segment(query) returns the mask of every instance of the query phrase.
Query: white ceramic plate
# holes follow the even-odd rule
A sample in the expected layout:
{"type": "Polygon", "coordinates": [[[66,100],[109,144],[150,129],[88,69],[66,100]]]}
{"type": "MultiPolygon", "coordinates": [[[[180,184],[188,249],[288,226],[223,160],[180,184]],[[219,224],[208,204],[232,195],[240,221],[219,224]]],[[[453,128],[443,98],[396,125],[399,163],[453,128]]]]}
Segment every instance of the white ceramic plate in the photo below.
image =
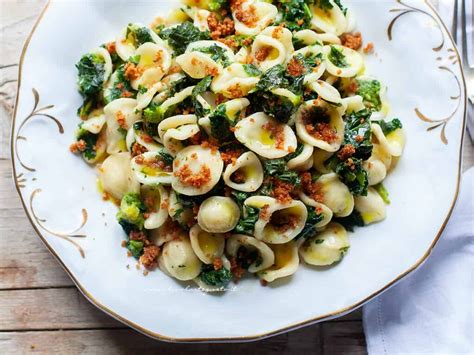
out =
{"type": "Polygon", "coordinates": [[[455,47],[440,19],[426,1],[407,0],[363,1],[344,1],[352,10],[366,42],[374,42],[376,54],[367,57],[367,73],[375,75],[387,85],[391,110],[388,117],[400,117],[408,137],[405,152],[397,168],[386,180],[392,203],[388,208],[388,217],[384,222],[359,229],[351,235],[351,250],[340,264],[324,270],[303,266],[291,277],[262,288],[255,279],[243,280],[232,290],[220,295],[205,295],[194,287],[188,288],[158,271],[144,277],[119,244],[125,235],[115,220],[116,206],[101,200],[96,185],[96,172],[68,150],[78,122],[75,111],[82,101],[76,90],[76,72],[74,65],[83,53],[111,39],[129,22],[150,23],[155,15],[165,14],[175,1],[116,1],[54,1],[45,9],[26,44],[21,60],[18,94],[12,133],[12,153],[15,182],[29,218],[41,238],[71,276],[79,288],[93,304],[125,323],[153,337],[173,341],[202,341],[253,340],[347,313],[385,290],[420,265],[430,253],[448,219],[457,195],[466,100],[464,81],[455,47]]]}

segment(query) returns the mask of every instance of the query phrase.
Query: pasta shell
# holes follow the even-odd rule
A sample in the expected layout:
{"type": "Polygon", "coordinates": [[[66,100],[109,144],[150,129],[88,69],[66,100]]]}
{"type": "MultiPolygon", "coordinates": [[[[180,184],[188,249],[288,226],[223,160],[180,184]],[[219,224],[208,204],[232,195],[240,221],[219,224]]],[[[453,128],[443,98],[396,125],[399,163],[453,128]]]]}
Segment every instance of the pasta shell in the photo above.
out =
{"type": "Polygon", "coordinates": [[[201,261],[206,264],[212,264],[215,259],[219,258],[223,255],[225,244],[225,240],[222,235],[210,233],[203,230],[201,228],[199,225],[194,225],[190,230],[190,239],[192,248],[194,252],[201,261]]]}
{"type": "Polygon", "coordinates": [[[261,163],[257,156],[252,152],[246,152],[239,157],[234,163],[228,164],[224,172],[223,178],[226,185],[236,190],[246,192],[253,192],[257,190],[263,182],[264,175],[261,163]],[[245,180],[242,182],[233,182],[233,176],[237,171],[240,177],[245,180]]]}
{"type": "Polygon", "coordinates": [[[301,201],[293,200],[287,204],[282,204],[272,197],[258,196],[253,196],[246,199],[244,203],[245,205],[260,209],[260,213],[254,229],[254,234],[257,239],[262,240],[267,243],[276,244],[281,244],[286,243],[293,239],[303,230],[307,217],[307,210],[305,206],[301,201]]]}
{"type": "Polygon", "coordinates": [[[270,245],[275,257],[274,265],[269,268],[262,271],[258,272],[258,276],[262,279],[268,282],[272,282],[277,279],[289,276],[293,274],[297,271],[299,264],[298,248],[295,242],[291,241],[291,242],[284,244],[270,245]]]}
{"type": "Polygon", "coordinates": [[[234,229],[240,218],[240,210],[237,204],[230,197],[216,196],[212,196],[203,201],[200,206],[197,218],[199,226],[205,231],[212,233],[225,233],[234,229]]]}
{"type": "Polygon", "coordinates": [[[297,147],[297,142],[295,134],[291,128],[287,125],[279,123],[273,120],[263,112],[258,112],[239,121],[235,127],[235,137],[248,148],[259,155],[269,159],[274,159],[283,157],[289,154],[290,151],[295,151],[297,147]],[[276,130],[277,134],[274,133],[276,130]]]}
{"type": "Polygon", "coordinates": [[[130,192],[138,193],[140,189],[140,185],[130,168],[130,154],[126,152],[113,154],[106,158],[99,169],[99,179],[103,190],[109,194],[115,199],[120,201],[124,195],[130,192]]]}
{"type": "Polygon", "coordinates": [[[317,100],[308,101],[301,105],[296,114],[296,118],[295,123],[298,136],[305,143],[329,152],[336,152],[340,147],[344,137],[344,122],[340,113],[337,109],[328,104],[323,101],[317,100]]]}
{"type": "Polygon", "coordinates": [[[141,183],[145,185],[167,184],[171,184],[172,180],[172,172],[164,170],[163,165],[159,163],[162,162],[162,157],[156,152],[146,152],[133,158],[131,164],[132,171],[133,171],[137,180],[141,183]]]}
{"type": "Polygon", "coordinates": [[[219,153],[210,149],[195,145],[184,148],[178,152],[175,159],[173,169],[172,188],[179,193],[190,196],[202,195],[210,191],[219,181],[223,170],[223,162],[219,153]]]}
{"type": "Polygon", "coordinates": [[[242,246],[251,252],[255,251],[258,253],[258,257],[248,266],[248,272],[255,273],[270,267],[274,264],[274,254],[271,248],[267,245],[261,241],[253,237],[248,236],[239,234],[235,234],[227,239],[226,246],[226,250],[229,255],[234,257],[237,256],[239,250],[242,246]]]}
{"type": "Polygon", "coordinates": [[[144,226],[147,229],[154,229],[158,228],[165,223],[168,217],[168,213],[167,206],[169,198],[168,191],[161,185],[157,185],[153,186],[142,186],[141,191],[141,195],[143,199],[150,202],[153,206],[153,212],[149,213],[148,217],[145,219],[144,226]]]}
{"type": "Polygon", "coordinates": [[[318,266],[325,266],[333,264],[340,261],[350,246],[349,240],[347,237],[347,233],[342,225],[335,223],[330,223],[324,231],[313,237],[306,240],[300,247],[299,252],[302,259],[308,264],[318,266]]]}

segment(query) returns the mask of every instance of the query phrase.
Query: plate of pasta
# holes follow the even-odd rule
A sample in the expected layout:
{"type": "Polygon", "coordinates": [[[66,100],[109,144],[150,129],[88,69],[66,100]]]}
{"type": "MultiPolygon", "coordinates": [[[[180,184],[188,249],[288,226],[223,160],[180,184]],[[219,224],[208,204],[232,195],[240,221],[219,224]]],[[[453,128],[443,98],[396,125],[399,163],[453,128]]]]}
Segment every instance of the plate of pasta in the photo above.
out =
{"type": "Polygon", "coordinates": [[[15,182],[26,211],[36,231],[88,299],[100,309],[149,336],[168,341],[241,341],[258,339],[347,313],[388,288],[422,263],[436,243],[450,215],[458,190],[465,109],[465,86],[456,49],[440,18],[426,1],[248,0],[121,1],[75,2],[53,1],[47,5],[27,42],[21,59],[20,82],[12,132],[12,155],[15,182]]]}

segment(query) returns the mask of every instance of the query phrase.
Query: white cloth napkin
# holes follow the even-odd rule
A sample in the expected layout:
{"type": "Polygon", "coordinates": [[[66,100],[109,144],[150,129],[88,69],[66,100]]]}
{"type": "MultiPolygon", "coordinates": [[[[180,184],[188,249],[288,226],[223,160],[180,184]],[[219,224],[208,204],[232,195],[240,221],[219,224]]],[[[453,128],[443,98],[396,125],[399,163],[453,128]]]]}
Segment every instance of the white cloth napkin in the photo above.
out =
{"type": "Polygon", "coordinates": [[[474,167],[464,173],[459,198],[448,224],[432,254],[422,266],[386,292],[363,307],[363,322],[369,354],[457,354],[474,354],[474,326],[473,322],[474,290],[474,167]]]}

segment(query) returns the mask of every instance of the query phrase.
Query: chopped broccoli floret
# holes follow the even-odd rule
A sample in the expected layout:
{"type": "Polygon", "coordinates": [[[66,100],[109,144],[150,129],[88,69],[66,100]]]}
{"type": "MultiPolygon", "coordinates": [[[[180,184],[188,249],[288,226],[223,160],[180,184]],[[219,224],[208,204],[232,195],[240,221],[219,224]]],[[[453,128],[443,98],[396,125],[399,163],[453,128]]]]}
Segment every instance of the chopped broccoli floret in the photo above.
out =
{"type": "Polygon", "coordinates": [[[127,248],[135,258],[139,258],[143,252],[144,244],[142,241],[130,240],[128,240],[126,246],[127,248]]]}
{"type": "Polygon", "coordinates": [[[138,193],[128,193],[122,198],[119,212],[117,214],[117,219],[120,223],[124,221],[135,226],[137,230],[142,230],[144,225],[144,218],[143,213],[146,209],[138,193]]]}
{"type": "Polygon", "coordinates": [[[380,111],[382,107],[380,96],[381,85],[378,80],[367,80],[357,79],[357,89],[356,94],[362,96],[364,105],[372,111],[380,111]]]}

